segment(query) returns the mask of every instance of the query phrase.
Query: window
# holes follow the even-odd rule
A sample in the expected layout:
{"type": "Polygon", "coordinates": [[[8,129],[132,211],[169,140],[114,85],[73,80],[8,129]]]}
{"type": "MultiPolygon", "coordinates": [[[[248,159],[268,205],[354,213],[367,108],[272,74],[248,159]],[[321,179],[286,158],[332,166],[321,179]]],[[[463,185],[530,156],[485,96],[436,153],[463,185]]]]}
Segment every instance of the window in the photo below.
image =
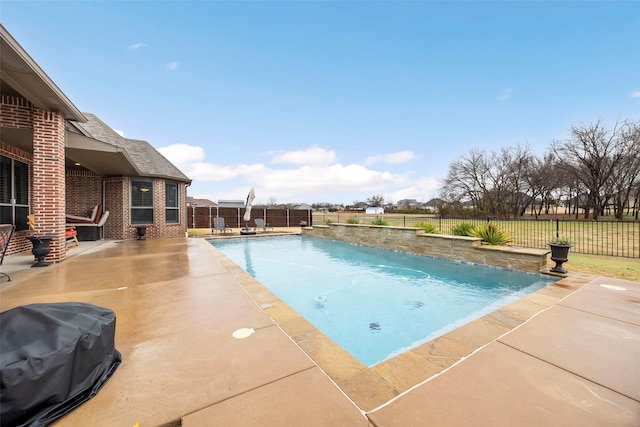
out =
{"type": "Polygon", "coordinates": [[[153,180],[149,179],[131,179],[131,224],[153,224],[153,180]]]}
{"type": "Polygon", "coordinates": [[[0,156],[0,223],[11,224],[15,225],[17,230],[28,230],[27,217],[29,213],[29,168],[27,164],[4,156],[0,156]]]}
{"type": "Polygon", "coordinates": [[[165,192],[166,208],[165,206],[166,217],[165,219],[166,223],[179,223],[178,183],[173,181],[165,181],[165,192]]]}

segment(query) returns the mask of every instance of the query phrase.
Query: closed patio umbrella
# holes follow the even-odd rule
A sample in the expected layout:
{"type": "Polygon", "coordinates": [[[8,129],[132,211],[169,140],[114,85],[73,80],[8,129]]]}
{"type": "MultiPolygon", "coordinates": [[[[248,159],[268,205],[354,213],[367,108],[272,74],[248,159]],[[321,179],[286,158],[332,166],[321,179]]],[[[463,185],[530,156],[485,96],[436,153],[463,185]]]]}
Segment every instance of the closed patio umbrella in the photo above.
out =
{"type": "Polygon", "coordinates": [[[245,212],[243,218],[245,222],[245,230],[249,229],[248,225],[248,221],[251,219],[251,215],[252,203],[255,198],[255,192],[253,187],[252,187],[247,197],[247,199],[245,207],[245,212]]]}

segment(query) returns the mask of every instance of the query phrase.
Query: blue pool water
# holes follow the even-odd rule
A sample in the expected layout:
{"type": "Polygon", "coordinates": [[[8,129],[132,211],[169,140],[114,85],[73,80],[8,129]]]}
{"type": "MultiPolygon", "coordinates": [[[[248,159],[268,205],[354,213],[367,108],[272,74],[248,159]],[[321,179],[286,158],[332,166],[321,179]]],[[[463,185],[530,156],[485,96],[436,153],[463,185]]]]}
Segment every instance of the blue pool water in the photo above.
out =
{"type": "Polygon", "coordinates": [[[367,247],[305,236],[285,236],[211,241],[214,246],[303,316],[321,331],[366,365],[371,366],[439,336],[521,297],[544,287],[557,280],[551,277],[367,247]]]}

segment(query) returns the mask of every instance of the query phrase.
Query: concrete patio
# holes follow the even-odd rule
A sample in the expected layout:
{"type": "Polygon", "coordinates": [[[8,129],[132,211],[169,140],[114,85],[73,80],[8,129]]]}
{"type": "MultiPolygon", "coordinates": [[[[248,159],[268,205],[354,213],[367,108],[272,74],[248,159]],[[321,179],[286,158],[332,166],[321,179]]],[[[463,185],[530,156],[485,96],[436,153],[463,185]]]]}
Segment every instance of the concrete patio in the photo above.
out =
{"type": "Polygon", "coordinates": [[[433,341],[372,368],[361,366],[202,238],[174,238],[168,239],[85,242],[70,251],[66,262],[42,268],[30,268],[32,255],[6,256],[1,271],[9,273],[14,281],[0,283],[0,310],[33,303],[82,301],[113,309],[117,314],[116,347],[122,354],[123,363],[98,395],[53,424],[57,426],[99,425],[104,426],[241,426],[493,426],[639,426],[640,418],[640,283],[576,274],[433,341]],[[256,332],[245,338],[233,338],[233,332],[244,327],[256,332]]]}

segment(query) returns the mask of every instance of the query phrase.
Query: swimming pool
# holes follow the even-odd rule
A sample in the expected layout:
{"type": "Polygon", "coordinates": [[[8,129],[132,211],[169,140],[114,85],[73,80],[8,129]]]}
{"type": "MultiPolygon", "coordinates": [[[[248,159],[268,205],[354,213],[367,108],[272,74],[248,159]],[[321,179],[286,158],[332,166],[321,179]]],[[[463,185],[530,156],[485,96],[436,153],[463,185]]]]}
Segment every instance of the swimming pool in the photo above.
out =
{"type": "Polygon", "coordinates": [[[306,236],[286,236],[210,241],[214,246],[299,313],[326,335],[367,366],[371,366],[439,336],[556,281],[553,277],[514,271],[356,245],[306,236]]]}

